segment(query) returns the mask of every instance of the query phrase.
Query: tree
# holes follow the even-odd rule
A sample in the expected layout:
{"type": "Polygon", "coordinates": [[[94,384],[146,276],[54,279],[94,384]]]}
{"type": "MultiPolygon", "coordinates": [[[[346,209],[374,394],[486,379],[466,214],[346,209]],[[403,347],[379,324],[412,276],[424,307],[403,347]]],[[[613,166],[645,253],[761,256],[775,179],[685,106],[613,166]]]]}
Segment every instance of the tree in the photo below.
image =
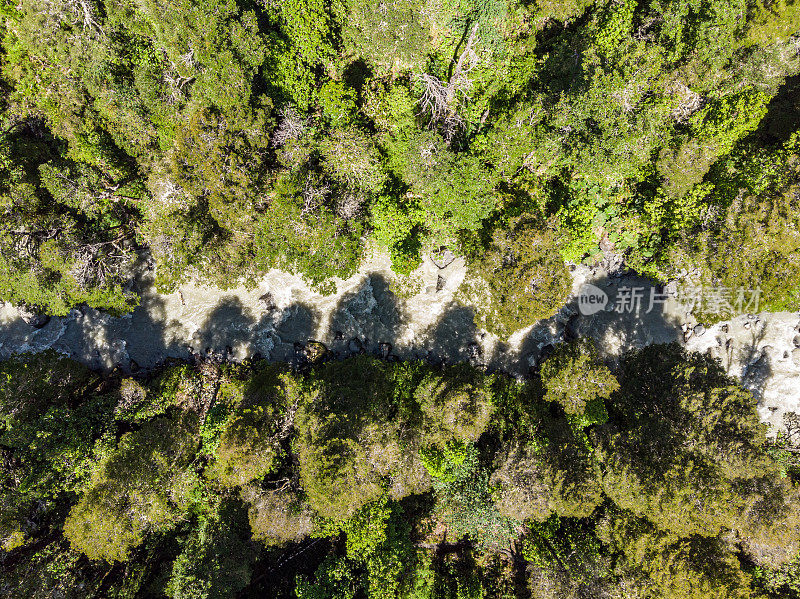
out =
{"type": "Polygon", "coordinates": [[[684,234],[669,251],[670,270],[691,267],[695,272],[691,284],[726,288],[731,295],[719,305],[699,305],[697,313],[712,321],[736,315],[737,296],[741,293],[745,299],[743,307],[749,303],[751,291],[759,290],[758,305],[749,306],[749,310],[794,310],[800,303],[796,284],[800,251],[800,237],[798,233],[798,166],[800,159],[797,146],[800,138],[795,134],[783,147],[772,148],[767,158],[750,157],[750,145],[744,145],[748,154],[734,156],[720,167],[718,176],[714,178],[708,201],[714,205],[719,216],[709,226],[693,235],[684,234]]]}
{"type": "Polygon", "coordinates": [[[299,398],[298,384],[288,372],[282,372],[280,368],[269,367],[262,370],[245,383],[235,384],[238,397],[230,398],[233,413],[227,418],[214,453],[214,460],[206,470],[206,475],[226,487],[242,486],[252,481],[262,478],[274,469],[281,454],[280,442],[286,438],[291,421],[286,418],[295,407],[299,398]]]}
{"type": "Polygon", "coordinates": [[[497,505],[501,512],[520,521],[530,520],[541,521],[547,520],[553,513],[560,517],[577,518],[589,517],[603,501],[603,492],[599,468],[585,434],[569,420],[562,417],[554,417],[545,413],[527,429],[523,429],[519,437],[509,439],[495,457],[495,467],[491,481],[497,488],[497,505]]]}
{"type": "Polygon", "coordinates": [[[360,581],[352,566],[346,559],[333,556],[329,556],[316,570],[313,582],[302,578],[298,580],[295,591],[299,599],[332,599],[341,597],[343,599],[354,599],[360,587],[360,581]]]}
{"type": "Polygon", "coordinates": [[[263,490],[255,485],[244,487],[241,492],[242,499],[248,504],[248,513],[253,539],[268,545],[280,545],[301,541],[312,533],[315,529],[315,522],[313,512],[297,493],[290,488],[286,488],[289,484],[285,482],[281,488],[263,490]]]}
{"type": "Polygon", "coordinates": [[[172,599],[225,599],[242,589],[249,583],[256,554],[250,545],[241,509],[230,503],[224,503],[206,517],[202,519],[183,541],[181,552],[173,562],[169,580],[166,586],[167,595],[172,599]]]}
{"type": "Polygon", "coordinates": [[[423,14],[424,3],[417,0],[390,0],[381,4],[360,0],[353,0],[347,3],[348,11],[343,17],[344,29],[343,33],[345,44],[352,49],[379,72],[416,70],[421,67],[429,47],[429,34],[423,14]]]}
{"type": "Polygon", "coordinates": [[[435,445],[442,448],[451,443],[462,444],[476,441],[486,429],[494,409],[492,387],[494,379],[462,363],[453,366],[441,373],[434,371],[427,372],[414,391],[413,398],[416,405],[413,418],[418,418],[419,433],[422,444],[426,446],[435,445]]]}
{"type": "Polygon", "coordinates": [[[412,192],[419,197],[420,206],[425,213],[425,225],[429,232],[429,239],[432,244],[454,244],[457,235],[461,230],[476,231],[497,206],[497,196],[493,193],[494,175],[477,157],[464,152],[454,153],[439,136],[432,132],[422,132],[412,138],[404,158],[403,177],[410,184],[412,192]]]}
{"type": "Polygon", "coordinates": [[[750,577],[743,570],[740,563],[733,554],[726,550],[723,539],[696,537],[679,539],[659,531],[646,521],[633,517],[630,513],[613,511],[598,526],[598,536],[613,549],[621,554],[622,579],[635,595],[645,598],[655,597],[704,599],[745,598],[754,596],[750,590],[750,577]]]}
{"type": "Polygon", "coordinates": [[[94,443],[110,425],[110,406],[107,398],[95,392],[100,379],[84,367],[49,350],[39,354],[18,356],[0,363],[0,455],[2,459],[0,470],[0,543],[7,552],[34,539],[43,522],[50,518],[66,498],[80,489],[91,472],[94,443]]]}
{"type": "Polygon", "coordinates": [[[546,392],[543,400],[557,403],[562,406],[567,414],[572,416],[583,415],[591,406],[600,405],[619,389],[619,383],[609,369],[602,363],[595,343],[590,339],[583,339],[569,343],[560,344],[541,366],[541,376],[546,392]]]}
{"type": "Polygon", "coordinates": [[[362,587],[369,599],[389,599],[408,596],[415,578],[410,575],[417,565],[417,557],[411,538],[411,526],[404,516],[403,508],[384,495],[377,500],[363,506],[349,520],[326,523],[320,533],[330,537],[341,531],[345,536],[345,550],[348,563],[365,570],[365,575],[362,580],[362,587]]]}
{"type": "Polygon", "coordinates": [[[608,579],[610,572],[611,561],[606,549],[594,531],[594,522],[588,519],[578,520],[558,517],[554,515],[544,522],[534,524],[522,540],[523,554],[526,561],[530,563],[528,575],[529,585],[532,595],[536,597],[581,597],[585,592],[609,593],[608,579]]]}
{"type": "Polygon", "coordinates": [[[194,490],[198,483],[197,476],[190,466],[196,447],[196,416],[190,413],[175,421],[160,417],[146,423],[140,430],[124,434],[116,447],[97,464],[88,487],[79,500],[72,508],[64,526],[64,533],[74,547],[92,559],[102,559],[108,561],[125,561],[130,554],[130,550],[143,542],[146,533],[169,530],[190,510],[196,499],[194,490]]]}
{"type": "Polygon", "coordinates": [[[538,320],[551,317],[565,302],[571,286],[569,274],[563,261],[556,250],[553,236],[543,222],[527,217],[514,220],[510,228],[497,230],[487,248],[474,251],[470,259],[471,270],[469,276],[467,294],[474,296],[477,301],[476,324],[499,335],[505,336],[538,320]]]}
{"type": "Polygon", "coordinates": [[[131,278],[134,255],[133,233],[129,221],[131,199],[142,192],[136,185],[125,184],[125,174],[116,174],[116,185],[98,168],[64,159],[59,155],[57,142],[49,134],[37,136],[29,127],[18,127],[0,143],[0,154],[5,155],[4,182],[0,189],[0,295],[13,303],[34,306],[53,314],[64,315],[78,302],[120,313],[130,311],[139,301],[131,292],[124,290],[131,278]]]}
{"type": "Polygon", "coordinates": [[[254,110],[242,105],[225,112],[215,108],[199,109],[188,116],[188,123],[177,132],[174,149],[170,156],[170,169],[176,184],[197,199],[202,199],[208,203],[210,215],[218,225],[226,229],[238,229],[250,218],[255,194],[260,190],[265,167],[264,160],[268,145],[268,133],[272,126],[269,116],[271,105],[269,98],[260,98],[254,110]]]}
{"type": "Polygon", "coordinates": [[[495,505],[489,472],[480,465],[478,452],[474,445],[453,446],[442,455],[435,449],[424,454],[425,464],[434,480],[433,486],[436,496],[434,512],[447,526],[447,533],[454,541],[468,537],[482,549],[501,550],[507,548],[518,534],[520,522],[506,515],[495,505]]]}
{"type": "Polygon", "coordinates": [[[380,497],[387,477],[400,471],[404,450],[400,439],[398,423],[393,417],[396,412],[392,399],[390,368],[387,364],[365,356],[355,358],[341,367],[336,363],[324,364],[315,374],[315,382],[298,407],[295,424],[298,432],[292,446],[299,461],[300,476],[310,504],[321,516],[333,520],[347,519],[362,506],[380,497]]]}
{"type": "MultiPolygon", "coordinates": [[[[544,399],[550,390],[538,379],[521,383],[463,365],[441,368],[418,362],[396,362],[361,356],[343,361],[316,362],[311,369],[290,376],[282,367],[258,363],[215,368],[214,386],[204,386],[210,365],[169,367],[150,380],[93,375],[68,360],[50,355],[19,357],[0,363],[0,528],[9,563],[2,582],[10,589],[40,598],[76,585],[93,595],[134,594],[158,587],[169,597],[223,597],[234,590],[290,592],[308,597],[364,596],[368,598],[504,595],[523,584],[541,597],[691,597],[702,598],[784,596],[794,587],[800,531],[794,474],[777,444],[767,445],[750,396],[711,359],[673,346],[655,346],[621,356],[618,389],[607,396],[608,420],[566,412],[561,404],[544,399]],[[257,550],[251,539],[267,547],[258,558],[265,568],[284,567],[301,554],[279,582],[252,576],[257,550]],[[293,436],[289,456],[272,469],[275,434],[293,436]],[[215,475],[216,463],[242,438],[227,465],[242,465],[215,475]],[[509,551],[517,551],[527,562],[505,559],[509,551]],[[214,392],[212,408],[198,399],[214,392]]],[[[554,381],[574,367],[599,369],[596,357],[577,344],[554,359],[554,381]]]]}
{"type": "Polygon", "coordinates": [[[777,549],[795,535],[798,508],[791,484],[780,476],[779,466],[765,451],[764,425],[759,423],[752,394],[727,377],[719,364],[707,356],[688,354],[675,345],[653,346],[630,353],[624,360],[620,376],[621,391],[615,394],[609,408],[613,425],[597,429],[598,456],[603,468],[603,490],[616,505],[650,521],[660,530],[682,537],[693,535],[715,536],[726,530],[735,530],[745,538],[756,539],[777,549]]]}
{"type": "Polygon", "coordinates": [[[796,33],[797,29],[796,24],[800,16],[798,4],[782,1],[769,4],[760,1],[748,4],[748,25],[745,39],[741,43],[745,45],[769,43],[774,40],[784,39],[796,33]]]}
{"type": "Polygon", "coordinates": [[[386,176],[383,171],[379,154],[376,148],[367,135],[354,128],[335,129],[323,141],[320,147],[326,169],[340,182],[358,192],[377,193],[386,180],[386,176]]]}
{"type": "Polygon", "coordinates": [[[357,219],[346,220],[328,205],[321,203],[327,193],[324,186],[320,187],[314,178],[301,171],[300,176],[282,174],[277,180],[266,211],[260,215],[254,225],[253,262],[259,272],[266,272],[271,268],[279,268],[300,273],[311,286],[327,294],[334,291],[332,277],[346,279],[356,272],[364,250],[362,239],[363,230],[362,225],[357,219]]]}

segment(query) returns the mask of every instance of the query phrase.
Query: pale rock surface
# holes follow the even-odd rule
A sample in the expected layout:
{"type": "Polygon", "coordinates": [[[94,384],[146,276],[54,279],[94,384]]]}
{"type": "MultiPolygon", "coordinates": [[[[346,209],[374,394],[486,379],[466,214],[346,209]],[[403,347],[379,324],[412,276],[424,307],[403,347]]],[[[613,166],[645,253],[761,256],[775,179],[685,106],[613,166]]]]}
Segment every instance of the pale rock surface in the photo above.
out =
{"type": "Polygon", "coordinates": [[[796,313],[762,313],[712,325],[698,323],[674,295],[675,285],[660,289],[644,278],[622,274],[617,269],[573,267],[573,296],[555,317],[535,323],[503,340],[474,327],[474,307],[461,305],[456,294],[466,274],[465,260],[447,255],[426,260],[410,277],[399,278],[391,272],[388,256],[373,251],[354,277],[337,281],[337,293],[325,296],[313,291],[300,277],[273,269],[255,289],[238,288],[225,291],[189,283],[173,294],[157,294],[145,278],[140,282],[142,303],[133,313],[117,318],[89,309],[75,309],[67,317],[53,317],[38,329],[26,323],[20,310],[8,304],[0,305],[0,359],[21,352],[53,349],[98,369],[152,367],[168,358],[183,358],[210,353],[237,361],[256,354],[272,360],[288,360],[309,340],[318,340],[341,357],[360,350],[376,354],[385,353],[388,343],[394,356],[454,362],[464,360],[521,376],[527,375],[556,344],[580,335],[595,338],[607,359],[612,362],[625,350],[655,343],[679,342],[692,351],[710,352],[732,376],[738,377],[755,394],[761,419],[778,428],[785,412],[800,412],[800,318],[796,313]],[[608,296],[606,310],[583,316],[578,297],[588,282],[608,296]]]}

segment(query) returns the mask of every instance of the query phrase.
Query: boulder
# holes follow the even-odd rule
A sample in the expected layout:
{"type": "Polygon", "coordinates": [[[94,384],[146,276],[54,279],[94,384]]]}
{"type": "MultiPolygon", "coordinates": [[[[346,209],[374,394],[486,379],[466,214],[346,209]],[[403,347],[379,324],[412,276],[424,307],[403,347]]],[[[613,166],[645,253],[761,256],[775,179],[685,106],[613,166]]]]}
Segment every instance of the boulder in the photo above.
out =
{"type": "Polygon", "coordinates": [[[328,348],[321,342],[313,340],[309,340],[305,346],[305,354],[307,359],[312,363],[316,363],[323,360],[328,355],[328,348]]]}
{"type": "Polygon", "coordinates": [[[443,269],[450,265],[455,259],[454,255],[449,249],[445,248],[440,248],[440,249],[431,253],[430,256],[431,260],[435,266],[440,269],[443,269]]]}
{"type": "Polygon", "coordinates": [[[44,328],[50,320],[50,316],[42,313],[35,308],[30,306],[23,305],[18,308],[18,312],[21,319],[30,326],[37,329],[44,328]]]}

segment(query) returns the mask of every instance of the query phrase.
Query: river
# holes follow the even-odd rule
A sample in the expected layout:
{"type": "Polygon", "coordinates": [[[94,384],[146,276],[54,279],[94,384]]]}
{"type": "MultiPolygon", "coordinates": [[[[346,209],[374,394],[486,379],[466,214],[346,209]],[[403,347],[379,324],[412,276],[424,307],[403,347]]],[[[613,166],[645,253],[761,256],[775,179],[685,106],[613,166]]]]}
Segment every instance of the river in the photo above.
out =
{"type": "Polygon", "coordinates": [[[573,269],[573,297],[555,317],[535,323],[503,340],[475,328],[472,307],[461,289],[467,270],[462,258],[438,265],[428,258],[411,277],[398,277],[391,271],[388,256],[374,252],[350,279],[338,281],[336,294],[325,296],[315,292],[298,276],[273,270],[254,289],[242,288],[223,290],[192,283],[182,285],[174,294],[157,294],[146,275],[139,281],[141,305],[130,314],[117,318],[90,308],[75,309],[66,317],[53,317],[41,329],[27,325],[16,308],[7,304],[0,307],[0,358],[23,352],[52,349],[97,369],[107,370],[118,366],[126,371],[152,368],[168,358],[184,359],[209,354],[236,361],[257,354],[274,361],[293,359],[309,340],[317,340],[342,357],[359,350],[439,361],[467,361],[523,377],[555,343],[574,336],[593,336],[609,361],[628,349],[655,343],[678,342],[694,351],[711,352],[731,375],[737,377],[757,396],[760,419],[778,428],[786,412],[800,412],[800,316],[794,312],[746,314],[685,335],[684,330],[695,330],[697,323],[677,298],[669,297],[649,310],[650,281],[634,276],[611,276],[603,270],[580,266],[573,269]],[[641,308],[581,314],[576,298],[589,282],[613,300],[633,289],[643,289],[641,308]]]}

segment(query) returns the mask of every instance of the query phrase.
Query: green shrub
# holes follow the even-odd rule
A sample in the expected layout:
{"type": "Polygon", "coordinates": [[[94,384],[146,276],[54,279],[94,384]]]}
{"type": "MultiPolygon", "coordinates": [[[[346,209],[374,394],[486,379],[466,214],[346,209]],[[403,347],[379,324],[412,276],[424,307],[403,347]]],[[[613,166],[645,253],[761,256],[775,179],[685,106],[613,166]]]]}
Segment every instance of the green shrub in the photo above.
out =
{"type": "Polygon", "coordinates": [[[474,297],[477,310],[475,319],[477,325],[501,336],[506,336],[541,319],[549,318],[564,304],[571,288],[571,280],[565,265],[557,251],[552,232],[540,221],[523,217],[513,222],[509,229],[497,231],[487,249],[479,249],[470,259],[466,293],[474,297]]]}
{"type": "Polygon", "coordinates": [[[196,421],[189,416],[179,421],[158,418],[147,423],[140,430],[123,435],[116,449],[103,458],[95,469],[89,485],[77,504],[73,506],[64,525],[64,533],[74,547],[92,559],[102,559],[108,561],[125,561],[130,555],[131,549],[142,543],[147,532],[168,530],[180,521],[193,507],[197,500],[195,490],[200,481],[189,465],[196,449],[195,435],[196,421]]]}

